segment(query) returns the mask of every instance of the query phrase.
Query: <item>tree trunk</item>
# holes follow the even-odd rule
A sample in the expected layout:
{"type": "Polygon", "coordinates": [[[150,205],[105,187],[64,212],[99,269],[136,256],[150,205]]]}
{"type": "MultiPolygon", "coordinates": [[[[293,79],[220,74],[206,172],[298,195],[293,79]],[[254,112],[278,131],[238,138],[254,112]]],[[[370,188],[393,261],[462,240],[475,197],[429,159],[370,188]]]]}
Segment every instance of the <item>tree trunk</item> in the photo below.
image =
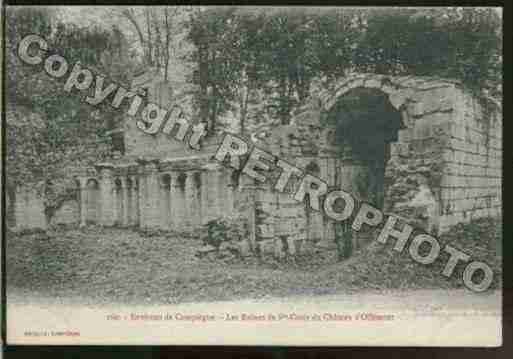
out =
{"type": "Polygon", "coordinates": [[[245,86],[245,94],[240,98],[242,98],[241,105],[240,126],[240,132],[241,134],[245,134],[246,130],[246,123],[248,108],[248,103],[250,95],[250,90],[249,86],[245,86]]]}
{"type": "Polygon", "coordinates": [[[168,73],[170,58],[169,44],[170,42],[170,30],[171,32],[169,21],[168,9],[166,7],[164,11],[165,19],[165,26],[166,30],[165,43],[165,66],[164,70],[165,72],[164,76],[166,83],[168,79],[168,73]]]}
{"type": "Polygon", "coordinates": [[[216,129],[216,127],[218,104],[219,93],[216,85],[213,85],[212,89],[212,93],[211,100],[208,102],[211,103],[210,120],[209,118],[210,128],[211,132],[214,133],[216,129]]]}
{"type": "MultiPolygon", "coordinates": [[[[201,45],[199,49],[199,74],[200,96],[200,117],[201,121],[208,124],[208,87],[208,49],[206,45],[201,45]]],[[[210,129],[208,126],[207,128],[209,131],[210,129]]]]}
{"type": "Polygon", "coordinates": [[[141,47],[146,50],[146,42],[143,34],[139,24],[133,15],[130,10],[128,10],[121,12],[134,27],[138,35],[140,43],[141,43],[141,47]]]}
{"type": "Polygon", "coordinates": [[[153,65],[153,46],[152,42],[151,23],[149,9],[146,9],[145,11],[147,26],[147,47],[148,55],[147,62],[148,60],[148,65],[151,66],[153,65]]]}

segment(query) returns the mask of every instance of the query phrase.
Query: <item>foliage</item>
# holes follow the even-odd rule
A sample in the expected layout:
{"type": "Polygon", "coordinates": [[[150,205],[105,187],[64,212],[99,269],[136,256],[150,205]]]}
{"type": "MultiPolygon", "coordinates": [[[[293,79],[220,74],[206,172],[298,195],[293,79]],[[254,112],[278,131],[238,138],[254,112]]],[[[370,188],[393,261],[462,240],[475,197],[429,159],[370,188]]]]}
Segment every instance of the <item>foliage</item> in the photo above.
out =
{"type": "MultiPolygon", "coordinates": [[[[462,287],[460,272],[448,280],[441,273],[449,255],[436,264],[425,266],[412,261],[407,250],[400,254],[393,250],[393,241],[387,246],[378,243],[361,249],[350,259],[337,264],[335,259],[327,266],[325,261],[317,265],[291,266],[285,263],[277,268],[247,259],[244,264],[199,260],[194,257],[190,241],[181,236],[161,235],[149,239],[135,232],[117,228],[88,227],[83,230],[61,230],[46,240],[34,240],[36,235],[11,235],[6,237],[7,263],[6,280],[10,296],[18,294],[20,301],[29,301],[32,293],[65,299],[72,298],[75,304],[79,298],[83,304],[127,303],[138,305],[142,303],[163,304],[183,302],[198,302],[273,297],[338,294],[341,302],[353,291],[357,296],[346,301],[350,304],[361,298],[364,290],[385,290],[388,297],[403,303],[407,297],[412,308],[417,308],[419,302],[445,297],[447,301],[433,303],[427,309],[440,309],[440,304],[458,306],[469,305],[469,300],[481,297],[466,289],[447,293],[446,288],[462,287]],[[392,291],[396,289],[444,289],[430,299],[424,294],[416,296],[419,291],[392,291]]],[[[495,255],[495,250],[487,248],[487,243],[502,241],[502,224],[488,220],[482,220],[477,223],[460,227],[443,238],[452,237],[451,244],[480,260],[490,264],[497,274],[492,288],[501,288],[501,257],[495,255]],[[485,234],[485,241],[469,239],[474,233],[485,234]],[[476,225],[482,229],[476,233],[476,225]]],[[[376,307],[382,306],[381,297],[373,295],[367,299],[375,298],[376,307]]],[[[461,263],[456,267],[456,271],[465,266],[461,263]]],[[[477,306],[484,301],[475,301],[477,306]]]]}
{"type": "MultiPolygon", "coordinates": [[[[406,249],[400,254],[395,251],[392,243],[385,245],[373,242],[354,256],[353,270],[375,287],[382,288],[401,288],[405,289],[416,288],[463,288],[462,277],[465,266],[463,263],[458,264],[450,278],[446,278],[441,274],[449,258],[448,254],[443,252],[435,262],[429,265],[423,265],[414,261],[406,249]]],[[[438,238],[442,248],[448,244],[467,254],[474,260],[487,263],[494,272],[494,280],[491,285],[490,289],[496,289],[502,287],[502,255],[499,247],[502,242],[502,226],[501,219],[493,218],[479,218],[465,224],[461,223],[455,226],[438,238]]]]}
{"type": "Polygon", "coordinates": [[[50,52],[62,54],[71,65],[78,61],[96,71],[118,74],[112,80],[126,83],[126,78],[119,76],[119,67],[128,67],[120,61],[113,60],[105,62],[104,59],[124,59],[121,48],[113,48],[113,42],[121,46],[120,42],[113,41],[113,37],[119,38],[120,34],[107,32],[99,28],[81,28],[74,25],[59,22],[50,8],[9,8],[6,19],[6,60],[8,69],[6,79],[6,122],[7,156],[6,177],[8,186],[37,185],[41,195],[48,194],[45,198],[49,219],[60,202],[69,196],[70,187],[66,186],[72,173],[71,168],[89,165],[108,156],[110,151],[110,140],[106,132],[116,127],[120,120],[119,114],[107,104],[94,108],[85,103],[79,96],[71,96],[63,91],[63,84],[49,77],[41,66],[30,66],[23,63],[17,56],[17,47],[19,40],[29,33],[35,33],[45,38],[49,44],[50,52]],[[52,183],[53,190],[46,188],[48,183],[52,183]]]}
{"type": "Polygon", "coordinates": [[[248,234],[247,220],[238,215],[234,216],[226,216],[210,220],[206,225],[207,234],[203,239],[204,244],[210,245],[218,249],[223,242],[247,240],[248,234]]]}
{"type": "Polygon", "coordinates": [[[365,36],[357,48],[355,64],[358,69],[385,74],[408,75],[414,74],[446,77],[460,79],[468,86],[474,88],[490,87],[496,92],[500,83],[501,73],[502,32],[500,17],[494,8],[435,8],[433,9],[390,9],[368,10],[365,36]]]}
{"type": "Polygon", "coordinates": [[[173,64],[182,45],[180,40],[183,29],[182,23],[187,17],[192,10],[190,7],[180,6],[151,6],[141,7],[118,6],[110,8],[102,14],[109,16],[109,22],[115,21],[116,25],[124,26],[124,33],[130,38],[130,33],[134,33],[131,40],[133,53],[140,53],[142,65],[147,68],[153,68],[163,75],[165,80],[168,80],[173,64]]]}
{"type": "MultiPolygon", "coordinates": [[[[318,85],[333,81],[353,70],[397,75],[432,75],[460,79],[469,87],[501,101],[502,46],[501,17],[494,8],[457,8],[301,9],[225,7],[195,8],[184,7],[140,8],[121,7],[105,14],[117,20],[124,19],[127,26],[134,32],[146,66],[155,66],[168,76],[172,62],[177,56],[183,24],[187,31],[186,41],[193,45],[193,50],[185,57],[196,67],[190,80],[199,88],[194,94],[200,117],[214,132],[224,114],[236,111],[243,134],[258,121],[276,119],[285,124],[289,122],[292,113],[318,85]]],[[[6,15],[6,88],[7,180],[10,185],[50,180],[54,183],[70,174],[67,168],[72,165],[80,166],[108,156],[110,143],[107,133],[122,121],[117,112],[104,104],[94,110],[77,96],[66,96],[62,90],[62,83],[50,79],[40,67],[22,64],[16,54],[16,44],[25,34],[38,33],[49,41],[51,51],[63,54],[71,64],[77,61],[124,84],[128,84],[131,72],[139,65],[127,53],[134,48],[125,38],[125,28],[117,27],[81,26],[59,21],[51,7],[8,8],[6,15]]]]}
{"type": "Polygon", "coordinates": [[[201,118],[214,129],[219,116],[235,107],[239,108],[242,132],[247,118],[247,103],[254,94],[265,95],[262,104],[270,116],[288,124],[292,112],[309,94],[315,81],[330,82],[344,76],[349,70],[394,75],[419,75],[448,77],[462,80],[467,86],[479,92],[484,91],[497,98],[501,97],[502,35],[500,15],[493,8],[451,8],[335,9],[321,10],[246,9],[230,8],[210,8],[196,13],[190,18],[188,38],[196,47],[189,59],[197,66],[193,80],[200,88],[196,96],[201,118]]]}

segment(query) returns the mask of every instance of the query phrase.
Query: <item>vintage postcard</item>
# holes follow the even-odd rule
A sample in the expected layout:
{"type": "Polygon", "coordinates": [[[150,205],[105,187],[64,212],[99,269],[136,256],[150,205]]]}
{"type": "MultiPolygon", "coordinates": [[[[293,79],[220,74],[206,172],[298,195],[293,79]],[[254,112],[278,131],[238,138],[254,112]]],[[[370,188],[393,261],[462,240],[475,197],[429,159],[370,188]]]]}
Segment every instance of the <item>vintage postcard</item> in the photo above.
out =
{"type": "Polygon", "coordinates": [[[108,344],[354,346],[461,346],[494,347],[502,344],[502,9],[489,7],[424,7],[78,6],[4,6],[3,128],[5,244],[6,282],[6,339],[8,344],[108,344]]]}

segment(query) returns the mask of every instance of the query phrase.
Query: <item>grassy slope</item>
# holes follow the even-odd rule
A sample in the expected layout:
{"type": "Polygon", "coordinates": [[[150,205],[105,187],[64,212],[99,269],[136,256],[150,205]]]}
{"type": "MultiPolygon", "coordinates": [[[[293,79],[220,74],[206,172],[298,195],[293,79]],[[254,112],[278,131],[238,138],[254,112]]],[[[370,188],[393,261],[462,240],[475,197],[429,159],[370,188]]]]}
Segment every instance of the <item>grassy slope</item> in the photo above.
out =
{"type": "MultiPolygon", "coordinates": [[[[359,251],[348,261],[336,264],[333,253],[315,261],[304,259],[295,264],[285,263],[271,263],[259,264],[253,258],[242,262],[225,263],[221,260],[197,259],[194,255],[200,241],[191,237],[164,235],[145,237],[135,231],[114,229],[89,228],[85,230],[64,230],[57,232],[49,239],[36,239],[37,235],[10,236],[7,241],[7,280],[9,289],[26,296],[42,295],[54,297],[79,297],[82,302],[166,303],[223,300],[269,296],[284,296],[298,294],[323,294],[352,291],[364,288],[382,289],[403,288],[438,288],[461,287],[460,277],[447,281],[440,274],[447,257],[442,256],[440,260],[429,266],[418,265],[410,259],[407,251],[403,254],[396,254],[390,247],[374,243],[359,251]]],[[[441,239],[490,264],[500,273],[500,262],[495,255],[495,243],[501,239],[501,223],[496,221],[483,220],[469,225],[456,227],[441,239]]],[[[494,282],[495,288],[501,282],[494,282]]]]}

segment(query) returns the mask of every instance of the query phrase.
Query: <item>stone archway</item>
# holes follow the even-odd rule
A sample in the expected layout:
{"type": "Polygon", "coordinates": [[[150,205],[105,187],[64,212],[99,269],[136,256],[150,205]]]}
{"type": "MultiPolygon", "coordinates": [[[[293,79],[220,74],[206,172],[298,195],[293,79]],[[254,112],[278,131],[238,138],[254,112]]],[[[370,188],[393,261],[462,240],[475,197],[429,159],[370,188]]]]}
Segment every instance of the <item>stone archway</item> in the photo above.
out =
{"type": "MultiPolygon", "coordinates": [[[[384,157],[380,162],[386,165],[384,169],[376,172],[384,172],[383,181],[383,199],[374,200],[387,213],[393,213],[404,217],[417,226],[431,232],[438,232],[440,225],[440,219],[443,214],[444,191],[448,193],[444,196],[452,196],[454,184],[446,173],[449,163],[459,161],[453,154],[460,149],[454,147],[452,137],[462,136],[454,131],[462,125],[463,120],[471,111],[464,112],[472,100],[459,81],[432,77],[402,76],[392,76],[373,74],[360,74],[356,73],[346,77],[335,84],[328,86],[313,96],[297,113],[293,122],[298,126],[319,126],[323,129],[331,113],[336,112],[336,107],[344,97],[373,92],[382,96],[390,105],[387,112],[398,114],[401,123],[386,141],[389,147],[383,151],[384,157]]],[[[324,150],[325,153],[335,153],[340,150],[328,140],[324,150]]],[[[369,130],[373,132],[369,122],[369,130]]],[[[353,168],[357,167],[353,160],[353,168]]],[[[369,194],[363,194],[364,199],[369,194]]]]}
{"type": "Polygon", "coordinates": [[[398,140],[398,131],[406,126],[402,123],[401,114],[391,104],[386,94],[379,90],[371,88],[358,87],[347,92],[339,98],[327,114],[327,121],[335,127],[335,141],[339,147],[340,153],[341,170],[340,183],[341,187],[356,196],[359,200],[367,202],[379,208],[383,208],[386,190],[385,185],[385,169],[390,157],[390,144],[398,140]]]}

